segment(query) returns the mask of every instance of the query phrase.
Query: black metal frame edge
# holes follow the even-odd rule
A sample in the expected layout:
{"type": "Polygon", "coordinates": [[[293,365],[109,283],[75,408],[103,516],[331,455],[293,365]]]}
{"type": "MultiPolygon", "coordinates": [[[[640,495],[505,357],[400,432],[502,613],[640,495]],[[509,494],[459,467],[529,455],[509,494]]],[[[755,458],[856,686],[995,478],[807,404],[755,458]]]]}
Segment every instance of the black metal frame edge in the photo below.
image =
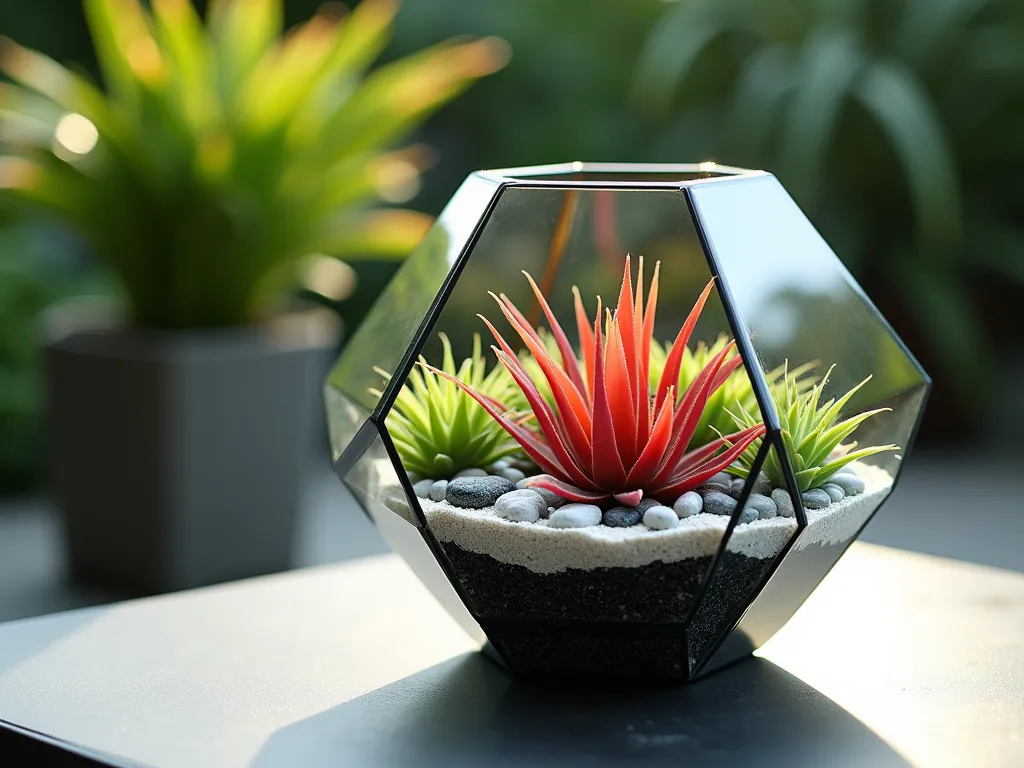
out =
{"type": "Polygon", "coordinates": [[[144,768],[144,764],[127,761],[117,756],[104,753],[4,720],[0,720],[0,756],[4,765],[21,766],[55,766],[55,768],[94,768],[98,766],[105,768],[144,768]]]}
{"type": "Polygon", "coordinates": [[[477,174],[471,174],[469,178],[476,176],[496,185],[489,202],[460,251],[458,257],[446,276],[419,326],[411,344],[396,369],[370,418],[380,421],[384,420],[389,412],[399,391],[406,381],[415,361],[455,287],[480,237],[504,192],[511,185],[506,182],[497,182],[492,178],[487,178],[477,174]]]}

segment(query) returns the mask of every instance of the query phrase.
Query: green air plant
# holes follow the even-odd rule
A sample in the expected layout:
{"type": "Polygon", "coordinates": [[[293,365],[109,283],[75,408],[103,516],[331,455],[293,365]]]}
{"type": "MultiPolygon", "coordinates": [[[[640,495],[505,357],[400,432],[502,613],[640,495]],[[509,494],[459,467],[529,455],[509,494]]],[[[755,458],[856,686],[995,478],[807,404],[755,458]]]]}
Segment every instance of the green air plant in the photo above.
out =
{"type": "MultiPolygon", "coordinates": [[[[427,478],[447,479],[462,470],[486,467],[497,460],[521,452],[520,447],[486,411],[451,381],[435,374],[421,357],[419,366],[414,367],[386,419],[386,424],[406,470],[427,478]]],[[[442,371],[498,402],[510,402],[515,385],[505,368],[496,364],[487,372],[479,335],[474,335],[472,355],[456,367],[450,342],[446,334],[439,334],[443,347],[442,371]]],[[[386,372],[376,369],[384,378],[390,378],[386,372]]],[[[381,392],[375,389],[370,392],[380,398],[381,392]]],[[[519,417],[514,413],[509,416],[518,423],[519,417]]]]}
{"type": "Polygon", "coordinates": [[[391,148],[408,132],[477,79],[502,67],[508,46],[496,39],[444,43],[368,71],[389,40],[398,3],[393,0],[365,0],[349,12],[334,2],[284,35],[284,0],[210,0],[205,25],[190,0],[85,0],[85,11],[106,88],[42,55],[0,37],[0,69],[12,82],[0,83],[0,201],[56,215],[76,228],[121,281],[136,327],[175,329],[238,325],[264,317],[325,258],[401,258],[424,236],[430,217],[380,204],[404,202],[414,194],[431,153],[421,147],[391,148]]]}
{"type": "MultiPolygon", "coordinates": [[[[897,445],[869,446],[857,449],[856,443],[842,444],[864,421],[891,408],[882,408],[860,413],[838,422],[840,414],[854,394],[870,380],[869,376],[840,397],[821,402],[822,393],[835,366],[833,365],[819,383],[801,393],[796,374],[784,369],[781,384],[772,389],[780,424],[783,443],[790,460],[800,492],[819,487],[849,463],[881,452],[899,450],[897,445]]],[[[762,469],[774,487],[788,487],[778,455],[772,450],[765,459],[762,469]]],[[[761,446],[760,438],[740,456],[739,463],[725,470],[740,477],[747,477],[761,446]]],[[[742,429],[758,422],[748,409],[738,406],[736,412],[730,412],[734,426],[742,429]]]]}
{"type": "MultiPolygon", "coordinates": [[[[550,385],[544,375],[542,367],[535,356],[525,346],[518,354],[520,363],[535,385],[542,398],[552,407],[556,406],[556,401],[550,385]]],[[[556,338],[544,328],[537,328],[537,334],[538,338],[546,353],[551,357],[555,357],[560,353],[556,338]]],[[[518,411],[530,411],[530,406],[528,400],[522,391],[516,387],[510,398],[508,405],[518,411]]]]}
{"type": "MultiPolygon", "coordinates": [[[[694,435],[695,444],[705,444],[732,430],[734,421],[730,410],[754,413],[759,411],[755,393],[745,369],[740,367],[708,398],[694,435]]],[[[710,361],[729,344],[729,336],[721,333],[710,346],[701,340],[694,349],[687,348],[682,355],[679,378],[679,391],[685,391],[710,361]]],[[[672,344],[653,344],[651,348],[650,364],[651,388],[654,393],[660,380],[672,344]]],[[[805,364],[789,372],[789,377],[796,386],[798,393],[807,392],[817,381],[811,374],[814,367],[814,362],[805,364]]],[[[785,366],[780,366],[765,375],[770,389],[774,391],[783,385],[785,366]]]]}

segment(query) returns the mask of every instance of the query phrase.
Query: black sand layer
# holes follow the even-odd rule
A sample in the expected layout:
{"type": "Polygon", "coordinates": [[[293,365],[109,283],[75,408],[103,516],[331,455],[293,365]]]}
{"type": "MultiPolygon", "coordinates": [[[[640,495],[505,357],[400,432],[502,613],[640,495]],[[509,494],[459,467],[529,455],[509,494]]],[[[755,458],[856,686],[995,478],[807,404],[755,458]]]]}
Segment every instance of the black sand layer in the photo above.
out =
{"type": "Polygon", "coordinates": [[[693,601],[710,568],[712,556],[704,556],[668,563],[658,561],[642,566],[627,568],[568,569],[553,573],[536,573],[523,566],[503,563],[487,555],[470,552],[451,542],[442,542],[441,546],[479,618],[661,623],[684,622],[691,608],[693,601]]]}
{"type": "Polygon", "coordinates": [[[691,670],[701,661],[705,654],[722,640],[725,634],[739,619],[755,595],[756,589],[768,575],[775,558],[754,558],[727,550],[718,565],[703,599],[686,631],[690,657],[689,661],[691,670]]]}

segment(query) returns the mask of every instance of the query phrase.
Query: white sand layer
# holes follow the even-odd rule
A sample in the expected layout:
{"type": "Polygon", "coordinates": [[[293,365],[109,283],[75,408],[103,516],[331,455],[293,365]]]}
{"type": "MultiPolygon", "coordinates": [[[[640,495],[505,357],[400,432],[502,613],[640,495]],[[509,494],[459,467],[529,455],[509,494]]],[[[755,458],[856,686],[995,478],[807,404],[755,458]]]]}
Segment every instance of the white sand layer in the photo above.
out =
{"type": "MultiPolygon", "coordinates": [[[[703,513],[680,521],[676,528],[656,532],[641,525],[624,528],[602,526],[574,529],[552,529],[546,520],[530,523],[509,521],[497,516],[492,507],[476,510],[464,509],[442,502],[418,499],[428,524],[436,537],[443,542],[451,542],[468,551],[488,555],[502,562],[522,566],[538,573],[555,573],[571,568],[586,570],[602,567],[638,567],[658,561],[669,563],[693,558],[712,556],[717,552],[729,521],[728,517],[703,513]]],[[[821,510],[808,510],[808,526],[796,544],[798,548],[844,541],[852,537],[891,487],[892,477],[883,469],[856,462],[854,468],[867,486],[863,494],[846,498],[821,510]]],[[[760,559],[776,557],[796,530],[795,518],[775,518],[737,525],[729,542],[728,551],[760,559]]]]}
{"type": "Polygon", "coordinates": [[[820,510],[806,510],[808,525],[801,534],[794,547],[797,551],[811,546],[823,546],[845,542],[854,538],[861,527],[885,499],[892,487],[893,478],[887,471],[876,466],[860,462],[852,462],[852,466],[857,474],[865,483],[865,492],[859,495],[847,497],[820,510]]]}

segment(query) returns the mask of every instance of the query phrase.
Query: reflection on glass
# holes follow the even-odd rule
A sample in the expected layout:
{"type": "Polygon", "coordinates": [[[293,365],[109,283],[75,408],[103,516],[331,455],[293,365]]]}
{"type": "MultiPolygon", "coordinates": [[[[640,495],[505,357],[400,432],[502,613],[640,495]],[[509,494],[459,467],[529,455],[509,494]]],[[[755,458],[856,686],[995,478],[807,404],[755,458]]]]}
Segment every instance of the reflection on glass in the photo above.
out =
{"type": "Polygon", "coordinates": [[[344,354],[330,374],[330,383],[345,391],[349,398],[371,409],[377,405],[378,397],[370,392],[381,384],[378,369],[392,376],[414,342],[416,334],[449,273],[468,243],[499,187],[495,182],[473,175],[466,180],[443,211],[421,244],[405,261],[348,343],[344,354]]]}
{"type": "MultiPolygon", "coordinates": [[[[928,385],[926,377],[817,232],[773,176],[706,184],[690,189],[692,204],[712,251],[712,255],[768,383],[781,422],[780,449],[784,449],[799,488],[794,500],[808,520],[780,565],[735,629],[746,642],[724,643],[722,654],[709,660],[708,669],[728,661],[730,650],[760,646],[787,620],[820,581],[889,493],[918,420],[928,385]],[[774,376],[781,365],[788,371],[787,384],[774,376]],[[743,211],[744,227],[735,226],[737,211],[743,211]]],[[[779,455],[767,459],[765,468],[775,487],[787,484],[779,455]]]]}

